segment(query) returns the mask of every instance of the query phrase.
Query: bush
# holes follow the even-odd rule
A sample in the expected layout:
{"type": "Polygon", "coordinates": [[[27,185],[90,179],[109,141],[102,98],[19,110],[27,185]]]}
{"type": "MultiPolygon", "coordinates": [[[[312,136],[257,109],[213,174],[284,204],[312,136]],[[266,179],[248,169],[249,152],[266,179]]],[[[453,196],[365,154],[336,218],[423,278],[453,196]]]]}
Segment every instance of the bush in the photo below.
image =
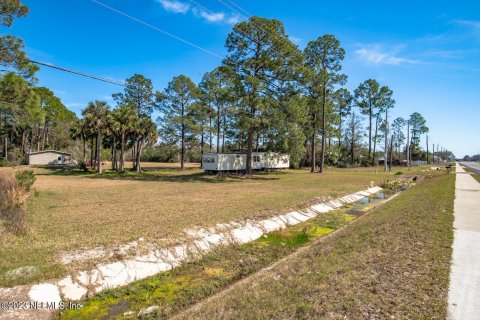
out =
{"type": "Polygon", "coordinates": [[[78,161],[77,168],[85,172],[89,171],[88,170],[88,167],[86,163],[84,161],[80,161],[79,163],[78,161]]]}
{"type": "Polygon", "coordinates": [[[348,168],[348,164],[346,162],[342,161],[338,161],[337,164],[337,168],[348,168]]]}
{"type": "Polygon", "coordinates": [[[18,172],[15,176],[19,184],[20,188],[24,190],[27,193],[29,193],[36,179],[35,175],[33,171],[34,170],[23,170],[25,171],[18,172]]]}
{"type": "Polygon", "coordinates": [[[404,173],[402,171],[398,171],[394,174],[396,175],[399,176],[397,175],[401,175],[404,173]]]}
{"type": "Polygon", "coordinates": [[[407,188],[408,188],[409,184],[398,180],[390,181],[387,180],[387,181],[381,184],[381,187],[384,189],[395,190],[393,191],[403,190],[407,188]]]}
{"type": "Polygon", "coordinates": [[[23,234],[26,230],[25,218],[26,214],[26,201],[35,180],[35,175],[32,170],[26,170],[14,174],[10,171],[0,171],[0,219],[4,220],[5,222],[6,229],[16,234],[23,234]]]}
{"type": "Polygon", "coordinates": [[[361,166],[363,167],[367,167],[371,166],[372,162],[367,158],[363,158],[360,163],[361,166]]]}

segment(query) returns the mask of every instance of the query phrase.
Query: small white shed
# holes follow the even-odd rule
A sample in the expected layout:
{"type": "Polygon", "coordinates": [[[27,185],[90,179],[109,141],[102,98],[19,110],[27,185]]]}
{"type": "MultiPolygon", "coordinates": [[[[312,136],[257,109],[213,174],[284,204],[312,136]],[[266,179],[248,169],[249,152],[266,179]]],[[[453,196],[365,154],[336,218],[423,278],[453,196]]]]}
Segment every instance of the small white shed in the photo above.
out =
{"type": "MultiPolygon", "coordinates": [[[[246,153],[205,153],[202,159],[202,163],[204,171],[242,171],[246,169],[246,153]]],[[[289,155],[270,152],[252,152],[252,170],[283,169],[289,168],[289,155]]]]}
{"type": "Polygon", "coordinates": [[[27,164],[32,165],[62,165],[71,159],[71,154],[69,153],[53,150],[44,150],[46,151],[30,152],[27,156],[27,164]]]}

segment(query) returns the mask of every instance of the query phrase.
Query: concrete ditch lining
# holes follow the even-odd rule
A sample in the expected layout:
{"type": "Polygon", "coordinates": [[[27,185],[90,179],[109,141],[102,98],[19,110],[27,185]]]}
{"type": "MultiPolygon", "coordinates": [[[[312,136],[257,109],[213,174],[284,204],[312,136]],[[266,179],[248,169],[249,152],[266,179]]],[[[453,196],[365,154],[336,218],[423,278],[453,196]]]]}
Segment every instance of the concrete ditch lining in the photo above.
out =
{"type": "MultiPolygon", "coordinates": [[[[381,191],[381,187],[374,187],[333,200],[311,206],[305,209],[291,212],[262,220],[246,220],[242,222],[233,222],[225,224],[220,224],[210,228],[195,228],[184,231],[190,240],[173,247],[163,248],[151,244],[148,254],[136,255],[127,259],[98,265],[94,269],[76,272],[61,279],[33,285],[28,287],[28,297],[33,301],[44,303],[54,303],[59,306],[63,300],[77,301],[89,295],[101,292],[106,289],[116,288],[174,268],[185,262],[197,259],[219,245],[226,245],[234,243],[243,244],[257,239],[266,233],[279,230],[314,218],[318,215],[329,212],[372,195],[381,191]]],[[[137,245],[136,241],[123,246],[125,250],[133,248],[137,245]]],[[[95,256],[94,252],[88,252],[85,256],[95,256]]],[[[8,290],[12,288],[0,288],[0,293],[4,290],[8,290]]],[[[65,259],[66,264],[72,260],[65,259]]]]}

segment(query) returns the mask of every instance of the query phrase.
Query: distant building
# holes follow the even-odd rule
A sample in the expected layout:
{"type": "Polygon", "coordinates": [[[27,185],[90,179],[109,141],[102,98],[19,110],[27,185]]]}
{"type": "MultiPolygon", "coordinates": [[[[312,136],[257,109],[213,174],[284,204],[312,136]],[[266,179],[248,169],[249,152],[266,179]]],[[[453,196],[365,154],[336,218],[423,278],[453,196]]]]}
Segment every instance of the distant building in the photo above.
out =
{"type": "Polygon", "coordinates": [[[44,150],[46,151],[30,152],[27,156],[27,164],[32,165],[63,165],[67,163],[71,158],[71,154],[69,153],[53,150],[44,150]]]}
{"type": "MultiPolygon", "coordinates": [[[[242,153],[205,153],[202,158],[202,165],[204,170],[208,172],[210,171],[214,172],[221,171],[242,171],[246,170],[246,153],[240,152],[242,153]]],[[[289,155],[269,152],[252,152],[252,170],[265,170],[288,169],[290,165],[290,159],[289,155]]]]}

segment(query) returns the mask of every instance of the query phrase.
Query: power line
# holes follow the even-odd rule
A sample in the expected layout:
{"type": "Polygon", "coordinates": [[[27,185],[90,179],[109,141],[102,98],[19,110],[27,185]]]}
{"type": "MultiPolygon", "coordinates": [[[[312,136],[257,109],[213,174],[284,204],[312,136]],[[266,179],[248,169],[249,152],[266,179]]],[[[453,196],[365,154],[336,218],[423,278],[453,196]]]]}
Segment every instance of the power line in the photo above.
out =
{"type": "Polygon", "coordinates": [[[248,13],[243,9],[239,7],[239,6],[234,3],[230,1],[228,2],[230,2],[235,5],[235,6],[239,8],[247,14],[247,16],[246,16],[230,6],[223,1],[222,0],[218,0],[218,1],[231,10],[236,13],[243,17],[248,18],[252,15],[248,13]]]}
{"type": "Polygon", "coordinates": [[[195,44],[177,36],[173,34],[148,23],[142,20],[127,14],[119,10],[105,4],[95,0],[90,0],[93,2],[108,9],[126,17],[157,31],[158,31],[166,35],[189,45],[205,52],[215,57],[222,59],[223,58],[219,55],[209,50],[199,46],[195,44]]]}
{"type": "Polygon", "coordinates": [[[29,61],[35,64],[44,66],[62,71],[74,74],[93,79],[97,80],[116,85],[121,86],[125,86],[125,84],[112,80],[84,73],[68,69],[45,63],[32,60],[29,61]]]}
{"type": "MultiPolygon", "coordinates": [[[[244,15],[221,0],[217,0],[220,2],[235,13],[236,13],[240,16],[248,19],[249,17],[244,15]]],[[[196,1],[194,0],[188,0],[199,7],[204,10],[212,14],[216,14],[216,13],[202,5],[196,1]]],[[[269,30],[266,29],[252,20],[251,23],[259,29],[263,30],[266,34],[272,35],[269,30]]],[[[300,69],[304,70],[307,68],[302,64],[300,64],[293,60],[288,59],[292,62],[292,63],[300,69]]],[[[241,29],[237,27],[236,31],[242,34],[249,39],[250,39],[249,35],[241,29]]],[[[278,40],[275,36],[271,39],[275,42],[278,40]]],[[[272,49],[278,53],[282,53],[278,50],[272,49]]],[[[231,1],[229,2],[231,2],[238,7],[240,7],[231,1]]],[[[247,10],[242,10],[248,14],[247,10]]]]}
{"type": "Polygon", "coordinates": [[[246,14],[250,16],[253,15],[238,5],[234,2],[230,0],[226,0],[233,5],[238,8],[246,14]]]}
{"type": "MultiPolygon", "coordinates": [[[[218,1],[231,10],[242,17],[247,18],[249,18],[253,15],[232,1],[230,0],[226,0],[243,11],[246,15],[243,14],[223,1],[222,0],[218,0],[218,1]]],[[[272,36],[272,33],[261,25],[252,20],[251,23],[258,28],[262,30],[271,36],[272,36]]],[[[303,64],[298,63],[293,60],[289,60],[300,69],[302,70],[306,70],[307,69],[305,65],[303,64]]],[[[271,39],[274,41],[278,40],[275,36],[271,39]]],[[[279,53],[279,51],[276,52],[279,53]]]]}

